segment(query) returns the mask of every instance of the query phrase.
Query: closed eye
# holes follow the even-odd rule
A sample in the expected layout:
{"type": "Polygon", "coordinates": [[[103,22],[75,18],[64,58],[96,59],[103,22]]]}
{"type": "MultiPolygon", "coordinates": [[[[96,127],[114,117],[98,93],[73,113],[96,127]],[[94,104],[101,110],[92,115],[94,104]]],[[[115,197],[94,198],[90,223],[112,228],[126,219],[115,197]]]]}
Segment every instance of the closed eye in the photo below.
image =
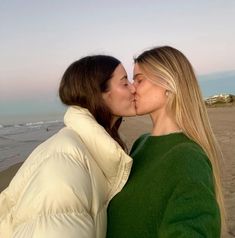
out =
{"type": "Polygon", "coordinates": [[[136,78],[134,81],[138,84],[139,84],[144,80],[141,78],[136,78]]]}
{"type": "Polygon", "coordinates": [[[126,87],[129,86],[129,82],[127,78],[123,81],[123,85],[126,87]]]}
{"type": "Polygon", "coordinates": [[[122,77],[121,80],[122,85],[126,87],[130,84],[129,83],[127,76],[126,75],[122,77]]]}

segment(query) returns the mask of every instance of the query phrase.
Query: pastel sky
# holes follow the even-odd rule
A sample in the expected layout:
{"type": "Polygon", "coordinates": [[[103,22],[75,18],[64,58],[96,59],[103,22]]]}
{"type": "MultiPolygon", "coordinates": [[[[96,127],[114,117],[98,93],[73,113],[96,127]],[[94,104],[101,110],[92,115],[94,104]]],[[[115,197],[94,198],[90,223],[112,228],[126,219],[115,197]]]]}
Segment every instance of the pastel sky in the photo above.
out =
{"type": "Polygon", "coordinates": [[[48,97],[55,95],[61,76],[69,64],[83,56],[102,53],[113,55],[121,60],[126,68],[131,79],[132,71],[133,57],[149,47],[168,44],[181,50],[189,58],[198,74],[206,74],[220,71],[235,70],[235,0],[124,0],[58,0],[54,1],[44,0],[0,0],[0,100],[30,99],[32,97],[48,97]]]}

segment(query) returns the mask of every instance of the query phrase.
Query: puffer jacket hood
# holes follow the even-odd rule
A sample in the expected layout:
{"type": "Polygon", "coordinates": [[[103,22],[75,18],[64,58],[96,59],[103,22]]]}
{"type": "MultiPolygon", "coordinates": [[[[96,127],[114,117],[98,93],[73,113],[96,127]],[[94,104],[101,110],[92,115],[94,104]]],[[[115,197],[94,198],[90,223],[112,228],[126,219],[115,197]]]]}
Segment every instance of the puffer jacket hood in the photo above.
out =
{"type": "Polygon", "coordinates": [[[0,195],[0,238],[42,238],[46,237],[55,238],[73,238],[77,237],[84,238],[104,238],[106,233],[106,221],[107,217],[106,212],[108,203],[112,197],[122,189],[128,178],[132,164],[132,160],[122,149],[117,142],[112,139],[102,126],[97,123],[91,113],[86,109],[76,106],[68,108],[64,118],[65,127],[53,136],[40,145],[34,150],[21,167],[9,185],[0,195]]]}

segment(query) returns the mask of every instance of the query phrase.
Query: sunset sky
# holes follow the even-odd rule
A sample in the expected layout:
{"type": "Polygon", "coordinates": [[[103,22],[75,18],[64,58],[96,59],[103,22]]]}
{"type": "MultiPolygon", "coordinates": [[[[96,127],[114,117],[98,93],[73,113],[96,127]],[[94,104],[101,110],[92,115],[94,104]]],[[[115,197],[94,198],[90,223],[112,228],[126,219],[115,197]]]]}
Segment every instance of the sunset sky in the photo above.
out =
{"type": "Polygon", "coordinates": [[[132,76],[133,57],[149,47],[163,45],[171,45],[181,50],[189,58],[198,74],[207,74],[222,71],[235,70],[235,0],[124,0],[73,0],[59,0],[55,1],[43,0],[0,0],[0,101],[18,100],[34,98],[47,98],[55,96],[61,76],[69,64],[83,56],[90,54],[110,54],[120,59],[124,64],[130,77],[132,76]]]}

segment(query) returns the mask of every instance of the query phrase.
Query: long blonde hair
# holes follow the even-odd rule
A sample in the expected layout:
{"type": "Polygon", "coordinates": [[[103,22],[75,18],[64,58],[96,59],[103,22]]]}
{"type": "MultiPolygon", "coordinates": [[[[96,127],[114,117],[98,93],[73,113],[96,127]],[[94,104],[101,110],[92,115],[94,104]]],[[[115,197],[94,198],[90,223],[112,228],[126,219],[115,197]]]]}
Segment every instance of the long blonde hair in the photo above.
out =
{"type": "Polygon", "coordinates": [[[222,154],[212,130],[205,105],[200,90],[193,68],[187,58],[178,50],[169,46],[163,46],[151,49],[144,52],[135,59],[135,63],[147,74],[149,79],[161,86],[170,92],[167,108],[175,116],[175,120],[180,129],[191,139],[201,146],[207,155],[212,165],[214,177],[215,190],[216,196],[220,208],[222,227],[224,231],[226,226],[225,221],[225,210],[223,198],[220,170],[220,162],[222,158],[222,154]]]}

